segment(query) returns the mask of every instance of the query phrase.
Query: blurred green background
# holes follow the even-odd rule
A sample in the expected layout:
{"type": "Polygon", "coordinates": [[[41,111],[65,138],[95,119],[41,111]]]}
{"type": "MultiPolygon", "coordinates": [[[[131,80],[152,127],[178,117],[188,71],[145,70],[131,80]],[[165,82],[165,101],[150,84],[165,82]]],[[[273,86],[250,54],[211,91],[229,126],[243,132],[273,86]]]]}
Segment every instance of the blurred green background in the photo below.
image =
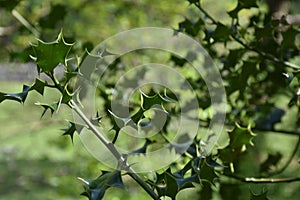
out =
{"type": "MultiPolygon", "coordinates": [[[[41,120],[42,109],[33,103],[50,101],[58,94],[48,89],[44,98],[36,94],[31,94],[24,105],[13,102],[5,102],[0,104],[0,200],[17,199],[29,200],[34,199],[86,199],[78,195],[83,191],[83,185],[76,177],[93,179],[100,175],[99,169],[104,167],[86,152],[79,139],[76,135],[73,144],[69,138],[61,136],[63,131],[59,130],[67,127],[67,119],[72,119],[72,113],[63,108],[52,118],[48,112],[41,120]]],[[[44,29],[41,38],[46,41],[53,41],[62,28],[68,42],[77,40],[74,49],[83,52],[83,48],[90,48],[110,36],[119,32],[138,27],[155,26],[170,28],[177,28],[177,24],[187,16],[195,16],[199,14],[196,10],[190,7],[186,0],[140,0],[136,1],[132,0],[53,0],[49,1],[31,0],[25,0],[20,2],[15,9],[30,22],[37,30],[44,29]],[[55,24],[47,23],[47,17],[62,18],[55,24]],[[53,10],[53,15],[48,14],[53,10]]],[[[10,52],[19,52],[16,58],[22,61],[29,61],[27,50],[24,51],[29,42],[35,43],[35,36],[20,24],[11,12],[0,8],[0,27],[10,27],[12,31],[0,37],[0,44],[4,48],[0,48],[0,68],[8,68],[7,64],[10,60],[10,52]]],[[[293,184],[256,186],[242,183],[238,192],[248,196],[249,187],[258,193],[262,187],[268,188],[271,199],[282,199],[300,195],[298,182],[293,184]]],[[[125,190],[114,188],[109,189],[104,199],[111,200],[127,199],[128,200],[149,199],[148,195],[126,176],[124,180],[126,186],[125,190]]],[[[292,135],[279,138],[277,134],[267,134],[263,140],[255,141],[256,145],[267,147],[268,151],[274,153],[280,151],[288,155],[291,153],[295,139],[292,135]]],[[[4,70],[6,74],[1,74],[0,85],[0,91],[9,92],[20,92],[23,83],[31,84],[34,76],[30,71],[26,72],[30,78],[11,78],[13,74],[20,73],[18,67],[8,70],[4,70]]],[[[236,0],[220,1],[204,0],[204,5],[213,16],[226,21],[226,11],[232,9],[236,4],[236,0]]],[[[178,199],[193,199],[198,190],[188,190],[179,193],[178,199]]],[[[297,171],[298,163],[293,163],[285,175],[300,175],[297,171]]],[[[250,163],[245,162],[240,168],[251,174],[250,163]]],[[[296,116],[286,116],[283,126],[289,127],[289,119],[296,116]]],[[[251,150],[248,155],[250,158],[256,155],[257,151],[251,150]]],[[[28,70],[36,70],[31,65],[28,70]]],[[[217,195],[214,199],[220,199],[217,195]]],[[[245,12],[245,17],[249,14],[245,12]]]]}

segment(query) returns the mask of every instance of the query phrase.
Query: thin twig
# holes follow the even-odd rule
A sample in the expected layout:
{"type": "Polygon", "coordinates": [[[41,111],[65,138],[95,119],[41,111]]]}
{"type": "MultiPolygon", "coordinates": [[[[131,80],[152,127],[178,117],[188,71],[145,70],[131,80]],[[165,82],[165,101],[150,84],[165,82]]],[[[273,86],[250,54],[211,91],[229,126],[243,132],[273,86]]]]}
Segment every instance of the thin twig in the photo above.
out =
{"type": "Polygon", "coordinates": [[[295,182],[300,181],[300,177],[290,178],[262,178],[246,177],[242,177],[232,174],[222,174],[228,177],[233,178],[240,181],[248,183],[282,183],[295,182]]]}
{"type": "Polygon", "coordinates": [[[25,27],[37,37],[39,37],[40,34],[38,30],[33,27],[19,12],[14,9],[12,11],[12,15],[25,27]]]}
{"type": "Polygon", "coordinates": [[[300,137],[300,132],[296,131],[279,130],[271,129],[271,130],[256,128],[254,128],[253,131],[255,132],[259,132],[268,133],[266,132],[278,133],[283,134],[281,133],[288,135],[292,135],[300,137]]]}
{"type": "MultiPolygon", "coordinates": [[[[300,66],[294,64],[286,61],[283,61],[277,58],[272,55],[261,51],[249,46],[241,40],[233,33],[232,32],[231,36],[233,39],[245,48],[251,51],[255,52],[260,55],[260,56],[269,60],[275,63],[287,66],[288,67],[295,69],[300,69],[300,66]]],[[[211,20],[211,21],[214,25],[218,25],[220,23],[214,19],[201,5],[200,2],[198,2],[194,4],[196,5],[196,6],[205,16],[206,17],[211,20]]]]}
{"type": "Polygon", "coordinates": [[[119,165],[121,166],[128,171],[128,175],[132,177],[151,197],[155,200],[159,199],[158,195],[153,191],[151,187],[147,185],[145,181],[135,172],[127,162],[125,157],[119,153],[119,152],[115,147],[113,143],[108,140],[97,130],[93,124],[86,116],[72,99],[69,104],[70,106],[79,116],[86,124],[88,127],[94,134],[102,143],[114,156],[117,160],[119,165]]]}

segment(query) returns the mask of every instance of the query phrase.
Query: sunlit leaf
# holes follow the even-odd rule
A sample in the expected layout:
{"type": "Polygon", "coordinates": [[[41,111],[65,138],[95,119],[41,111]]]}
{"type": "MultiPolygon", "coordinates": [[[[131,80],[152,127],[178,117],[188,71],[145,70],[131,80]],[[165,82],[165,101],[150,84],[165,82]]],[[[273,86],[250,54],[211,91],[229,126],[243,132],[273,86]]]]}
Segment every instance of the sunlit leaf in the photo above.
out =
{"type": "Polygon", "coordinates": [[[34,53],[34,57],[36,64],[37,62],[38,71],[41,72],[49,73],[53,73],[53,71],[59,63],[66,64],[66,60],[69,52],[72,47],[72,44],[68,44],[64,41],[63,37],[62,32],[61,32],[56,40],[48,43],[40,40],[39,39],[37,45],[32,45],[34,53]]]}

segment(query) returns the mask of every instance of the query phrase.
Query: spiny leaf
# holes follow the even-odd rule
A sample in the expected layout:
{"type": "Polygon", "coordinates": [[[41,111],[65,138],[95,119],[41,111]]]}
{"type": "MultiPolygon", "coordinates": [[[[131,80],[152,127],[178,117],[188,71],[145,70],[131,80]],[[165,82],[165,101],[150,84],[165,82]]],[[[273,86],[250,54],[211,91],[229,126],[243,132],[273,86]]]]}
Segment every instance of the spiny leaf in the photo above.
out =
{"type": "Polygon", "coordinates": [[[232,131],[228,131],[229,137],[229,142],[228,146],[223,149],[219,149],[218,151],[220,159],[225,163],[231,163],[239,157],[246,149],[246,145],[248,144],[253,145],[252,140],[252,139],[255,135],[251,130],[250,126],[246,128],[240,127],[240,125],[236,124],[236,126],[232,131]]]}
{"type": "Polygon", "coordinates": [[[125,187],[122,181],[121,175],[120,171],[109,172],[107,171],[102,171],[102,173],[97,179],[93,180],[88,180],[80,178],[79,179],[84,182],[87,186],[83,195],[87,196],[90,200],[100,200],[102,199],[104,195],[106,190],[111,187],[118,187],[123,188],[125,187]]]}
{"type": "Polygon", "coordinates": [[[4,93],[0,92],[0,103],[4,101],[5,100],[11,100],[16,101],[22,103],[24,103],[26,99],[29,92],[29,91],[34,90],[38,92],[39,94],[43,95],[45,84],[45,83],[38,79],[36,79],[34,84],[31,86],[23,85],[23,89],[22,92],[18,93],[4,93]]]}
{"type": "Polygon", "coordinates": [[[59,104],[57,103],[50,104],[42,103],[38,103],[40,102],[36,103],[35,104],[44,108],[44,110],[41,116],[41,118],[44,116],[47,110],[50,110],[51,114],[51,115],[59,108],[59,104]]]}
{"type": "Polygon", "coordinates": [[[206,181],[211,184],[214,185],[215,185],[214,182],[217,177],[218,179],[218,176],[215,171],[214,167],[207,165],[209,164],[205,161],[203,165],[201,166],[200,171],[200,175],[201,181],[206,181]]]}
{"type": "Polygon", "coordinates": [[[41,94],[42,95],[43,95],[45,86],[45,83],[42,81],[38,79],[36,79],[34,84],[31,86],[30,90],[34,90],[41,94]]]}
{"type": "Polygon", "coordinates": [[[66,59],[70,50],[72,46],[72,44],[68,44],[64,41],[63,36],[61,31],[58,37],[55,41],[47,43],[43,41],[39,40],[37,45],[32,45],[34,53],[33,57],[36,63],[38,68],[38,72],[53,73],[54,68],[60,63],[66,65],[66,59]]]}
{"type": "Polygon", "coordinates": [[[63,135],[66,136],[70,136],[72,142],[73,144],[73,138],[75,131],[78,131],[79,134],[84,126],[78,124],[72,123],[74,122],[69,122],[68,126],[69,127],[65,129],[61,129],[64,131],[63,135]]]}
{"type": "Polygon", "coordinates": [[[165,172],[161,174],[157,174],[157,178],[156,189],[160,197],[163,196],[168,196],[173,199],[175,199],[176,195],[178,192],[178,185],[176,180],[174,176],[171,174],[170,169],[165,172]]]}
{"type": "Polygon", "coordinates": [[[230,28],[220,23],[219,24],[218,22],[217,27],[214,32],[213,31],[212,37],[216,43],[216,41],[222,42],[225,42],[229,40],[229,36],[233,33],[233,30],[230,28]]]}
{"type": "Polygon", "coordinates": [[[22,103],[24,103],[26,99],[28,93],[30,89],[30,86],[24,85],[23,86],[23,91],[19,93],[10,93],[12,94],[4,93],[0,92],[0,103],[4,101],[5,100],[11,100],[16,101],[22,103]]]}
{"type": "Polygon", "coordinates": [[[242,127],[238,124],[236,124],[236,126],[233,130],[228,132],[230,140],[229,142],[229,146],[233,149],[242,147],[247,144],[253,145],[252,140],[252,139],[255,135],[252,131],[250,126],[249,126],[246,128],[242,127]]]}

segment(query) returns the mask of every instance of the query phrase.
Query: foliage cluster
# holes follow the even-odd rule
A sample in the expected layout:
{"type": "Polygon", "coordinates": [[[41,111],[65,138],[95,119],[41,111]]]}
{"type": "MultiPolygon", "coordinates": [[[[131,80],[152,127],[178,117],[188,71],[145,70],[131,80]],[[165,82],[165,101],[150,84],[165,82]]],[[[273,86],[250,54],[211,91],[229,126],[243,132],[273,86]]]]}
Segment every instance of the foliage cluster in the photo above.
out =
{"type": "MultiPolygon", "coordinates": [[[[101,52],[100,58],[86,53],[81,57],[75,56],[76,43],[65,42],[62,31],[54,42],[45,42],[40,40],[32,46],[31,58],[35,61],[39,74],[44,74],[49,78],[45,80],[38,77],[31,86],[25,85],[20,93],[0,93],[0,103],[7,100],[17,101],[21,103],[25,102],[29,92],[35,91],[42,95],[47,87],[57,89],[61,96],[53,104],[37,103],[44,109],[43,116],[48,110],[53,115],[63,104],[74,111],[84,121],[83,125],[70,120],[69,126],[65,130],[64,135],[70,136],[72,140],[76,131],[80,133],[83,128],[92,131],[118,161],[116,170],[101,170],[101,175],[94,180],[79,178],[85,183],[85,190],[82,194],[93,200],[102,199],[110,187],[125,187],[122,180],[123,176],[128,175],[134,180],[154,199],[160,199],[166,196],[174,200],[179,192],[188,188],[199,187],[198,195],[203,199],[211,199],[216,196],[216,191],[221,199],[229,199],[248,198],[238,196],[240,192],[236,186],[242,182],[249,184],[271,184],[291,182],[297,183],[300,177],[285,177],[284,172],[291,165],[299,169],[299,163],[294,159],[300,143],[300,134],[297,130],[299,111],[299,66],[296,62],[299,57],[299,29],[283,20],[272,20],[271,14],[261,7],[262,3],[255,0],[238,0],[236,7],[228,12],[231,23],[227,24],[220,21],[211,16],[202,6],[201,1],[197,0],[187,0],[198,13],[192,19],[187,17],[178,24],[178,29],[174,29],[174,33],[183,32],[199,40],[220,67],[220,71],[226,89],[228,110],[225,125],[227,134],[226,141],[220,141],[211,154],[207,155],[203,148],[206,144],[205,140],[199,136],[195,137],[194,141],[176,162],[166,168],[155,172],[150,172],[144,177],[132,170],[132,163],[128,163],[129,157],[137,154],[144,153],[160,145],[167,145],[172,135],[172,121],[181,113],[176,104],[178,100],[173,93],[166,88],[144,88],[136,93],[134,98],[130,99],[132,107],[130,108],[131,120],[137,127],[145,128],[152,125],[149,121],[155,118],[155,112],[167,113],[168,120],[160,134],[143,140],[140,147],[124,154],[118,151],[114,145],[122,139],[122,128],[129,123],[127,118],[123,118],[116,113],[111,112],[111,89],[117,76],[129,69],[131,62],[122,57],[110,65],[106,73],[101,80],[97,89],[98,97],[102,102],[100,110],[92,116],[85,116],[80,107],[79,98],[85,95],[72,81],[81,74],[82,61],[89,56],[101,59],[112,54],[106,51],[101,52]],[[259,152],[249,153],[255,146],[260,144],[264,147],[263,139],[265,134],[271,133],[288,134],[295,138],[295,147],[290,156],[279,153],[270,153],[262,148],[259,152]],[[65,70],[63,78],[59,79],[55,73],[55,69],[62,64],[65,70]],[[241,12],[252,10],[247,21],[241,21],[241,12]],[[250,164],[252,169],[242,175],[244,163],[250,164]],[[102,135],[95,127],[104,127],[107,135],[102,135]],[[149,114],[153,106],[158,104],[162,107],[156,107],[154,114],[149,114]],[[288,122],[289,128],[282,125],[285,117],[288,122]],[[252,142],[255,137],[258,144],[252,142]],[[231,186],[235,191],[231,192],[231,186]]],[[[172,66],[183,73],[197,93],[198,101],[201,108],[199,133],[207,128],[211,119],[209,111],[212,106],[207,89],[201,76],[185,70],[188,65],[186,58],[181,58],[174,55],[167,55],[172,66]]],[[[59,18],[50,12],[48,18],[41,18],[43,29],[52,29],[59,18]]],[[[268,199],[268,193],[262,189],[260,193],[249,192],[250,199],[268,199]]],[[[3,6],[9,10],[13,10],[18,1],[7,1],[3,6]]],[[[64,7],[53,6],[53,12],[63,13],[64,7]]],[[[178,153],[181,149],[171,145],[170,149],[178,153]]],[[[183,90],[181,98],[186,95],[183,90]]],[[[187,56],[191,56],[191,52],[187,52],[187,56]]]]}

